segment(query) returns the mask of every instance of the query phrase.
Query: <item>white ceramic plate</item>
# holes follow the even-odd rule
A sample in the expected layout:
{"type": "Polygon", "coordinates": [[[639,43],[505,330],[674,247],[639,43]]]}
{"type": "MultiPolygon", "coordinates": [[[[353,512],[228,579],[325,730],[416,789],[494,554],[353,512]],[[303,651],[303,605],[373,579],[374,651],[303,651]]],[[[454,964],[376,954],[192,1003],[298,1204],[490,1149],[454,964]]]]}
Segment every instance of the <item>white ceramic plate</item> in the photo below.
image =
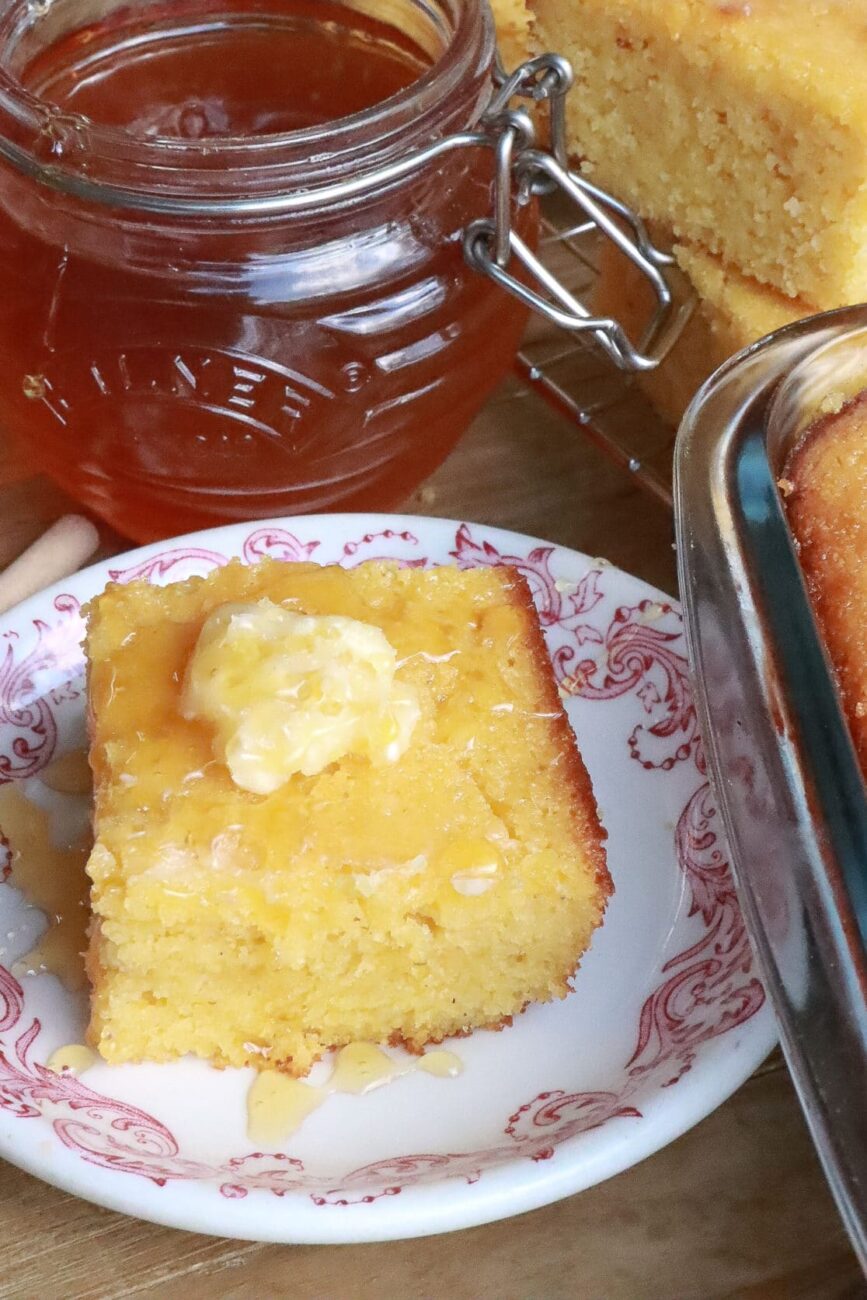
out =
{"type": "Polygon", "coordinates": [[[538,1207],[597,1183],[651,1154],[707,1115],[749,1076],[774,1043],[774,1028],[749,948],[709,787],[690,692],[679,611],[669,599],[601,561],[499,529],[412,517],[354,515],[301,518],[224,528],[145,548],[88,569],[30,600],[0,620],[0,780],[22,782],[29,799],[51,803],[55,829],[82,813],[80,798],[49,792],[38,778],[50,760],[83,743],[85,702],[79,606],[112,579],[165,583],[210,570],[232,556],[353,564],[386,556],[410,564],[517,565],[531,582],[557,677],[572,693],[568,706],[607,826],[615,897],[565,1002],[531,1008],[502,1033],[480,1031],[454,1045],[465,1066],[457,1080],[411,1074],[363,1097],[333,1095],[279,1151],[257,1152],[246,1136],[245,1098],[251,1071],[216,1071],[201,1062],[93,1068],[82,1078],[53,1074],[43,1064],[59,1045],[82,1040],[86,1007],[49,973],[13,978],[9,968],[27,951],[44,920],[9,884],[0,885],[0,1148],[5,1158],[66,1190],[122,1212],[197,1231],[284,1242],[355,1242],[428,1234],[474,1225],[538,1207]]]}

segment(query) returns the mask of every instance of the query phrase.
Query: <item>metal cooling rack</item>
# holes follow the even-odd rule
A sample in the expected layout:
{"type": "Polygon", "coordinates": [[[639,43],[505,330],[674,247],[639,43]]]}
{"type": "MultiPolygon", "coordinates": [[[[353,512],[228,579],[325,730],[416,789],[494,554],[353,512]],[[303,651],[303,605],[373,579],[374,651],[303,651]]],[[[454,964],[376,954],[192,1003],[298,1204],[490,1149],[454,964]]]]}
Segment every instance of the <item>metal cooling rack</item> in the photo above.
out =
{"type": "MultiPolygon", "coordinates": [[[[624,374],[609,360],[589,336],[574,336],[534,319],[516,359],[515,370],[522,383],[575,425],[577,431],[634,481],[636,485],[670,509],[672,505],[671,470],[675,431],[657,415],[633,377],[624,374]]],[[[555,213],[545,213],[539,247],[543,262],[577,296],[585,302],[599,276],[600,234],[592,222],[561,226],[555,213]]]]}
{"type": "MultiPolygon", "coordinates": [[[[574,336],[533,320],[514,366],[518,380],[573,424],[575,430],[649,495],[673,511],[672,482],[673,453],[676,431],[657,414],[634,377],[618,369],[587,336],[574,336]]],[[[586,300],[599,276],[600,234],[591,222],[571,226],[557,222],[556,213],[545,212],[540,243],[541,259],[564,280],[575,294],[586,300]]],[[[786,1066],[778,1048],[754,1073],[753,1078],[785,1072],[786,1066]]]]}
{"type": "MultiPolygon", "coordinates": [[[[675,430],[658,415],[634,378],[618,369],[587,336],[572,336],[533,320],[515,363],[515,372],[522,383],[573,424],[578,432],[645,492],[671,510],[673,506],[671,483],[675,430]]],[[[562,278],[576,295],[586,300],[598,278],[601,237],[591,222],[571,226],[558,223],[555,214],[545,213],[540,246],[543,261],[562,278]]],[[[785,1072],[786,1066],[778,1048],[754,1073],[753,1078],[785,1072]]]]}

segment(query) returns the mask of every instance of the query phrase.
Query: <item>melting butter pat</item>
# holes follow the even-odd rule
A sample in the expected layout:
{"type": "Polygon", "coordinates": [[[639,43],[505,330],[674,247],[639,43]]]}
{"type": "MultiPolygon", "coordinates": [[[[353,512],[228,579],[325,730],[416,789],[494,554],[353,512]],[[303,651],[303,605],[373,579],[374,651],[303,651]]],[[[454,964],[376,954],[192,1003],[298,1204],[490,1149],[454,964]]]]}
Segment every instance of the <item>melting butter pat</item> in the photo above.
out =
{"type": "Polygon", "coordinates": [[[395,680],[397,654],[379,628],[348,617],[299,615],[265,598],[254,604],[227,604],[214,611],[203,626],[186,673],[180,710],[186,718],[203,720],[214,728],[214,751],[237,785],[256,794],[270,794],[296,774],[315,775],[346,755],[359,755],[376,762],[394,762],[405,752],[421,712],[413,688],[395,680]]]}

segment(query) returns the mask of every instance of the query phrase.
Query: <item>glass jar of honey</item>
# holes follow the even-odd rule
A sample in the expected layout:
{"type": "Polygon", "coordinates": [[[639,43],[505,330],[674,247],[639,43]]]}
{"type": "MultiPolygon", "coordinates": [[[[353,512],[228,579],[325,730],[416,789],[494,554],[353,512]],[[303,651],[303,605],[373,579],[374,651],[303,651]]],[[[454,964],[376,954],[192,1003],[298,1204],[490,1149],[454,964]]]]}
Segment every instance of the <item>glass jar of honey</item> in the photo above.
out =
{"type": "MultiPolygon", "coordinates": [[[[0,420],[35,464],[123,533],[141,541],[229,520],[329,509],[378,509],[392,507],[442,460],[511,364],[527,308],[468,265],[462,251],[463,230],[492,211],[493,150],[456,148],[403,175],[398,164],[409,152],[478,124],[492,96],[495,45],[490,14],[478,0],[344,0],[0,0],[0,420]]],[[[524,237],[532,240],[533,202],[515,215],[524,237]]]]}

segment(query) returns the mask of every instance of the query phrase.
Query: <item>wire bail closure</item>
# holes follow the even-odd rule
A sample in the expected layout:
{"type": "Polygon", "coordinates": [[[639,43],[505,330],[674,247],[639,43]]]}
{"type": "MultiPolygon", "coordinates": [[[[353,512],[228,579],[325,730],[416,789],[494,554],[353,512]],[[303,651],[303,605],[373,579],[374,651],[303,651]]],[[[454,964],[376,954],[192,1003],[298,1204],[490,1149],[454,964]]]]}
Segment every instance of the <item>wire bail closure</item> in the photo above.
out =
{"type": "Polygon", "coordinates": [[[572,334],[590,333],[620,370],[635,372],[653,370],[671,349],[692,309],[694,295],[672,288],[686,282],[671,256],[654,245],[642,220],[632,209],[569,168],[566,134],[566,97],[574,79],[570,63],[560,55],[546,53],[523,63],[509,75],[497,62],[492,99],[475,129],[455,132],[403,153],[399,152],[352,175],[305,188],[223,195],[174,193],[163,189],[130,188],[92,176],[77,157],[62,164],[42,160],[18,142],[0,136],[0,158],[21,173],[56,191],[108,207],[185,218],[276,218],[346,203],[406,181],[455,150],[495,150],[494,215],[473,221],[463,232],[463,251],[467,263],[539,314],[572,334]],[[594,315],[544,264],[514,229],[513,211],[538,196],[558,193],[578,209],[584,229],[592,225],[616,245],[650,283],[656,305],[637,345],[633,344],[617,320],[594,315]],[[550,148],[538,148],[533,120],[527,109],[514,104],[522,99],[548,107],[550,148]]]}
{"type": "Polygon", "coordinates": [[[566,97],[573,81],[572,67],[564,57],[550,52],[525,62],[509,75],[498,64],[496,92],[480,124],[495,149],[494,216],[471,222],[464,234],[463,245],[466,262],[542,316],[570,333],[591,333],[620,370],[636,372],[654,369],[670,350],[691,313],[692,301],[675,295],[673,285],[682,280],[672,256],[654,245],[641,218],[629,207],[569,169],[566,136],[566,97]],[[632,343],[617,320],[594,316],[542,262],[512,227],[513,202],[523,206],[533,197],[558,191],[576,206],[582,217],[616,245],[650,283],[656,305],[637,345],[632,343]],[[527,110],[510,106],[516,97],[548,104],[550,149],[537,148],[534,124],[527,110]],[[520,279],[508,269],[513,258],[526,274],[520,279]]]}

